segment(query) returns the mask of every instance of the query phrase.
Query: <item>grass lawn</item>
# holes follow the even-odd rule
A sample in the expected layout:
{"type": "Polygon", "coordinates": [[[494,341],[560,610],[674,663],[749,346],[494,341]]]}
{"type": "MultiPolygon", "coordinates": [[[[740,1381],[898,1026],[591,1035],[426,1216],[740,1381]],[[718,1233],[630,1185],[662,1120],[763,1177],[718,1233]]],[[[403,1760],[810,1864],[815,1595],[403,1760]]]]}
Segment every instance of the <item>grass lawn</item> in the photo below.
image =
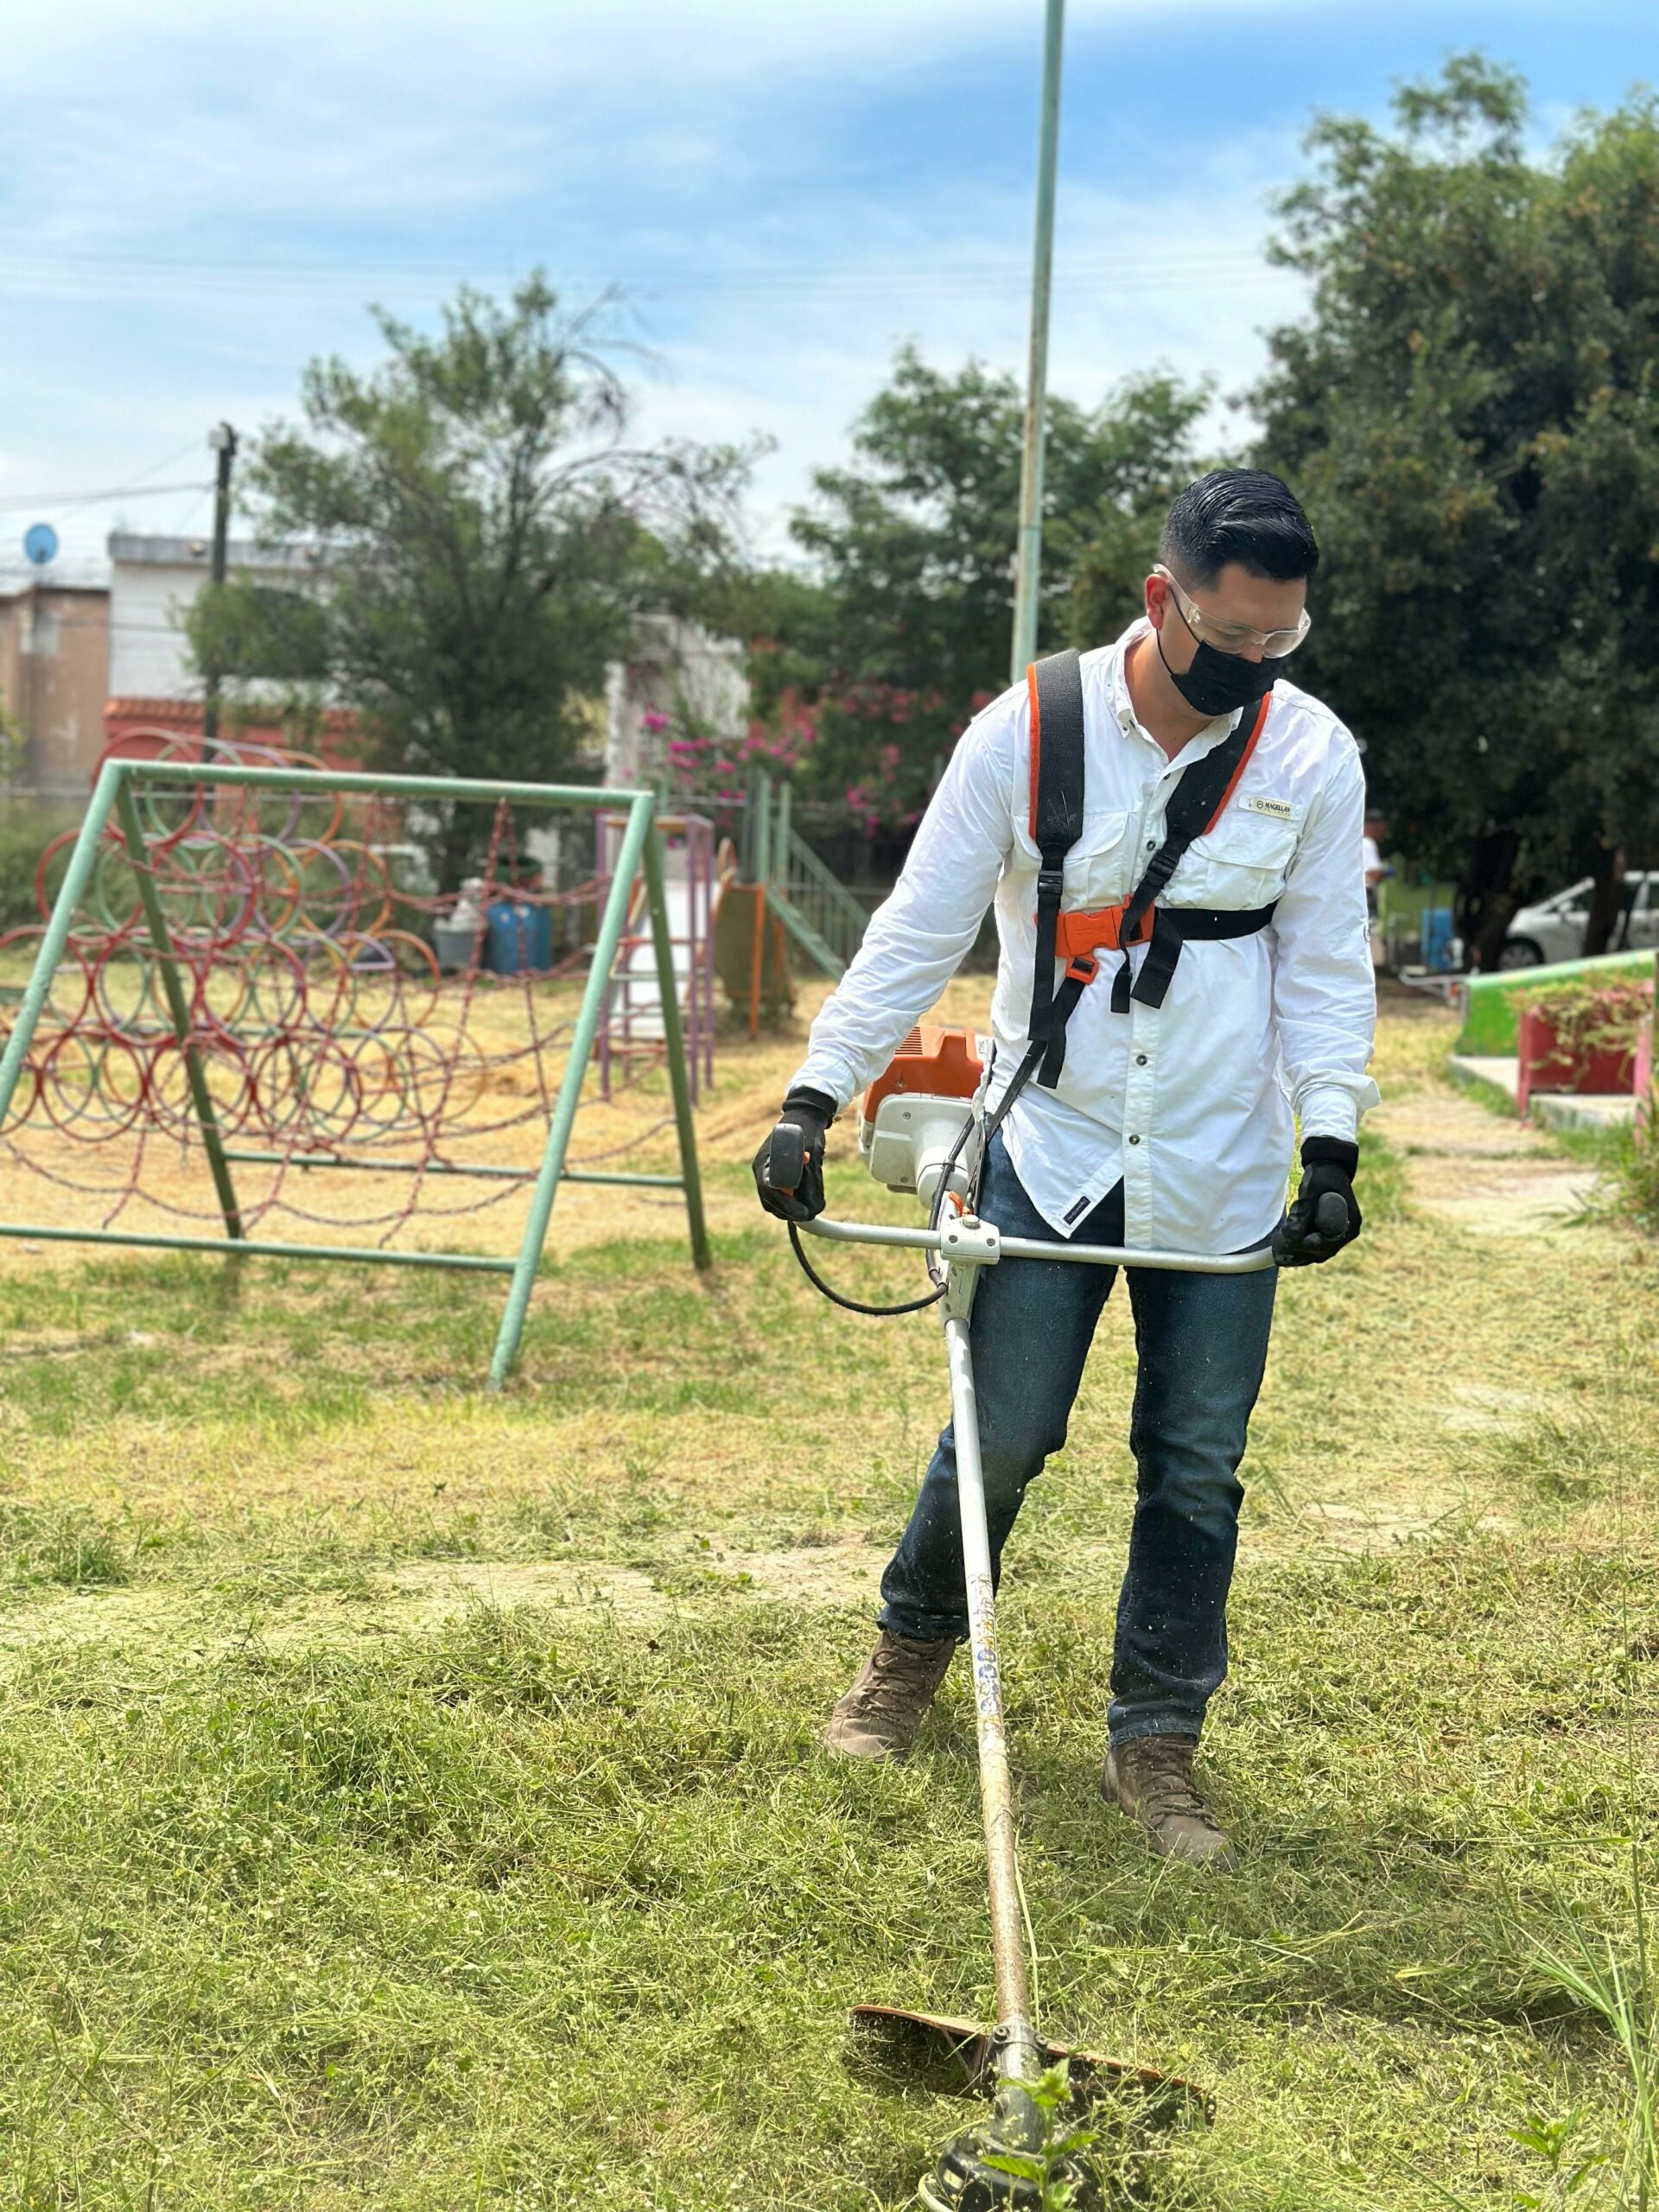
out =
{"type": "MultiPolygon", "coordinates": [[[[847,2008],[863,1999],[985,2016],[991,2002],[970,1714],[960,1668],[910,1764],[869,1772],[823,1761],[816,1732],[869,1641],[872,1592],[948,1403],[935,1320],[860,1321],[819,1301],[749,1195],[747,1163],[798,1054],[798,1040],[728,1041],[702,1125],[717,1266],[696,1280],[672,1205],[555,1258],[537,1290],[518,1382],[499,1402],[480,1389],[504,1293],[499,1280],[0,1249],[0,1661],[7,1719],[0,1782],[0,2203],[75,2210],[490,2207],[896,2212],[963,2108],[871,2074],[848,2038],[847,2008]]],[[[1064,1453],[1033,1493],[1005,1584],[1005,1661],[1043,2024],[1051,2034],[1198,2077],[1217,2096],[1217,2120],[1158,2145],[1139,2186],[1172,2212],[1647,2202],[1601,2167],[1562,2195],[1579,2161],[1623,2145],[1632,2077],[1602,2012],[1559,1963],[1639,1974],[1637,1913],[1659,1775],[1659,1337],[1650,1246],[1609,1222],[1477,1234],[1414,1196],[1419,1164],[1382,1122],[1362,1170],[1367,1234],[1338,1265],[1286,1277],[1268,1384],[1253,1432],[1230,1681],[1213,1709],[1207,1769],[1242,1849],[1232,1878],[1155,1866],[1095,1794],[1128,1497],[1127,1302],[1110,1307],[1064,1453]]],[[[1387,1018],[1378,1071],[1391,1102],[1474,1115],[1438,1074],[1453,1024],[1410,1003],[1387,1018]]],[[[908,1217],[860,1175],[845,1124],[832,1133],[832,1207],[908,1217]]],[[[914,1289],[913,1262],[837,1251],[825,1271],[867,1295],[914,1289]]],[[[983,982],[952,987],[958,1017],[980,1013],[983,982]]]]}

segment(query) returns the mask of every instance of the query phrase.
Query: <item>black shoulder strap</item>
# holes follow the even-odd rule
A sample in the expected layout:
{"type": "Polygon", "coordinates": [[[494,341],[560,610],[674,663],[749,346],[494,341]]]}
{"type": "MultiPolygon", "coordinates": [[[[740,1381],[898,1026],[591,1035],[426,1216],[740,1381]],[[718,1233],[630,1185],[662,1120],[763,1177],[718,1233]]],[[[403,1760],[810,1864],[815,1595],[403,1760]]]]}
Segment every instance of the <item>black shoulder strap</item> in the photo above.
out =
{"type": "Polygon", "coordinates": [[[1229,795],[1243,757],[1252,746],[1262,716],[1260,710],[1242,714],[1234,729],[1209,752],[1188,766],[1178,780],[1166,808],[1166,836],[1132,894],[1120,926],[1124,943],[1131,941],[1145,914],[1165,887],[1190,845],[1211,825],[1229,795]]]}
{"type": "MultiPolygon", "coordinates": [[[[1126,949],[1194,839],[1213,826],[1230,797],[1245,760],[1253,750],[1267,715],[1266,698],[1254,714],[1243,713],[1229,735],[1184,770],[1165,808],[1166,836],[1126,905],[1119,923],[1120,942],[1126,949]]],[[[1052,991],[1053,959],[1042,960],[1044,938],[1039,927],[1037,964],[1050,980],[1050,999],[1045,1008],[1046,1026],[1040,1033],[1033,1023],[1032,1038],[1045,1044],[1038,1080],[1045,1088],[1054,1089],[1064,1071],[1066,1024],[1084,987],[1080,978],[1069,978],[1057,994],[1052,991]]],[[[1149,1003],[1160,1004],[1179,952],[1179,924],[1170,921],[1149,959],[1142,997],[1149,1003]]],[[[1127,950],[1114,981],[1110,1003],[1114,1011],[1127,1012],[1130,984],[1127,950]]],[[[1052,951],[1055,935],[1046,939],[1052,951]]]]}
{"type": "Polygon", "coordinates": [[[1082,833],[1084,792],[1084,715],[1079,654],[1070,649],[1033,662],[1028,671],[1030,705],[1030,790],[1029,832],[1039,852],[1035,956],[1029,1035],[1033,1041],[1047,1037],[1052,1014],[1058,920],[1063,896],[1065,857],[1082,833]]]}

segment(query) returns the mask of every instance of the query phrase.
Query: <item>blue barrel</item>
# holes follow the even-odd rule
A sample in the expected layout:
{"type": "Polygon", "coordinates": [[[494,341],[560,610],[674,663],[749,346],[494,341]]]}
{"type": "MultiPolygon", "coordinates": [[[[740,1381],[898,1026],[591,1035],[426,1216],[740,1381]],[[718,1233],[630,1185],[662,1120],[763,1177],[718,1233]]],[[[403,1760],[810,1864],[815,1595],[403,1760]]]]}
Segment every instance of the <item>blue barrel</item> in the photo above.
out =
{"type": "Polygon", "coordinates": [[[503,898],[492,902],[487,910],[486,964],[491,971],[505,976],[549,969],[552,963],[552,918],[550,907],[503,898]]]}
{"type": "Polygon", "coordinates": [[[1423,910],[1421,916],[1421,947],[1424,967],[1431,973],[1447,973],[1452,966],[1450,947],[1452,932],[1452,910],[1447,907],[1429,907],[1423,910]]]}

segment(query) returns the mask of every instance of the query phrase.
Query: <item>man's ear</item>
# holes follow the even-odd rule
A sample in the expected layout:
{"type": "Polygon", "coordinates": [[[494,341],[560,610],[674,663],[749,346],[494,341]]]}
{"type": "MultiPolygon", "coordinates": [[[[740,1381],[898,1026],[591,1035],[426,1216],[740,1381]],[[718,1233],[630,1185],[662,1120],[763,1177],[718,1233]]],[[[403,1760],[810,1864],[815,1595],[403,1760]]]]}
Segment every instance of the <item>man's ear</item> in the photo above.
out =
{"type": "Polygon", "coordinates": [[[1143,584],[1143,599],[1147,617],[1155,630],[1160,630],[1167,612],[1170,594],[1166,580],[1154,574],[1148,574],[1143,584]]]}

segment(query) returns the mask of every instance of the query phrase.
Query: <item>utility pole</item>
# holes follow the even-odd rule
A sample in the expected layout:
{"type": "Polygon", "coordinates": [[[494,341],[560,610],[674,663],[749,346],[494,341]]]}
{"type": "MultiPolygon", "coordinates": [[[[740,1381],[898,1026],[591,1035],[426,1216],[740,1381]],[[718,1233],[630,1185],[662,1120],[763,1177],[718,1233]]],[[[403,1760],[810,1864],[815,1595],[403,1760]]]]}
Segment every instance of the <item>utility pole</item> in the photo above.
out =
{"type": "Polygon", "coordinates": [[[1049,324],[1059,107],[1064,0],[1046,0],[1046,8],[1028,371],[1016,559],[1016,589],[1010,680],[1018,684],[1036,652],[1041,555],[1047,341],[1049,324]]]}
{"type": "MultiPolygon", "coordinates": [[[[221,422],[209,433],[207,443],[217,457],[213,524],[211,561],[211,587],[222,587],[226,578],[232,463],[237,448],[237,435],[230,424],[221,422]]],[[[220,677],[216,655],[205,672],[203,734],[203,760],[212,760],[215,755],[219,730],[220,677]]]]}

